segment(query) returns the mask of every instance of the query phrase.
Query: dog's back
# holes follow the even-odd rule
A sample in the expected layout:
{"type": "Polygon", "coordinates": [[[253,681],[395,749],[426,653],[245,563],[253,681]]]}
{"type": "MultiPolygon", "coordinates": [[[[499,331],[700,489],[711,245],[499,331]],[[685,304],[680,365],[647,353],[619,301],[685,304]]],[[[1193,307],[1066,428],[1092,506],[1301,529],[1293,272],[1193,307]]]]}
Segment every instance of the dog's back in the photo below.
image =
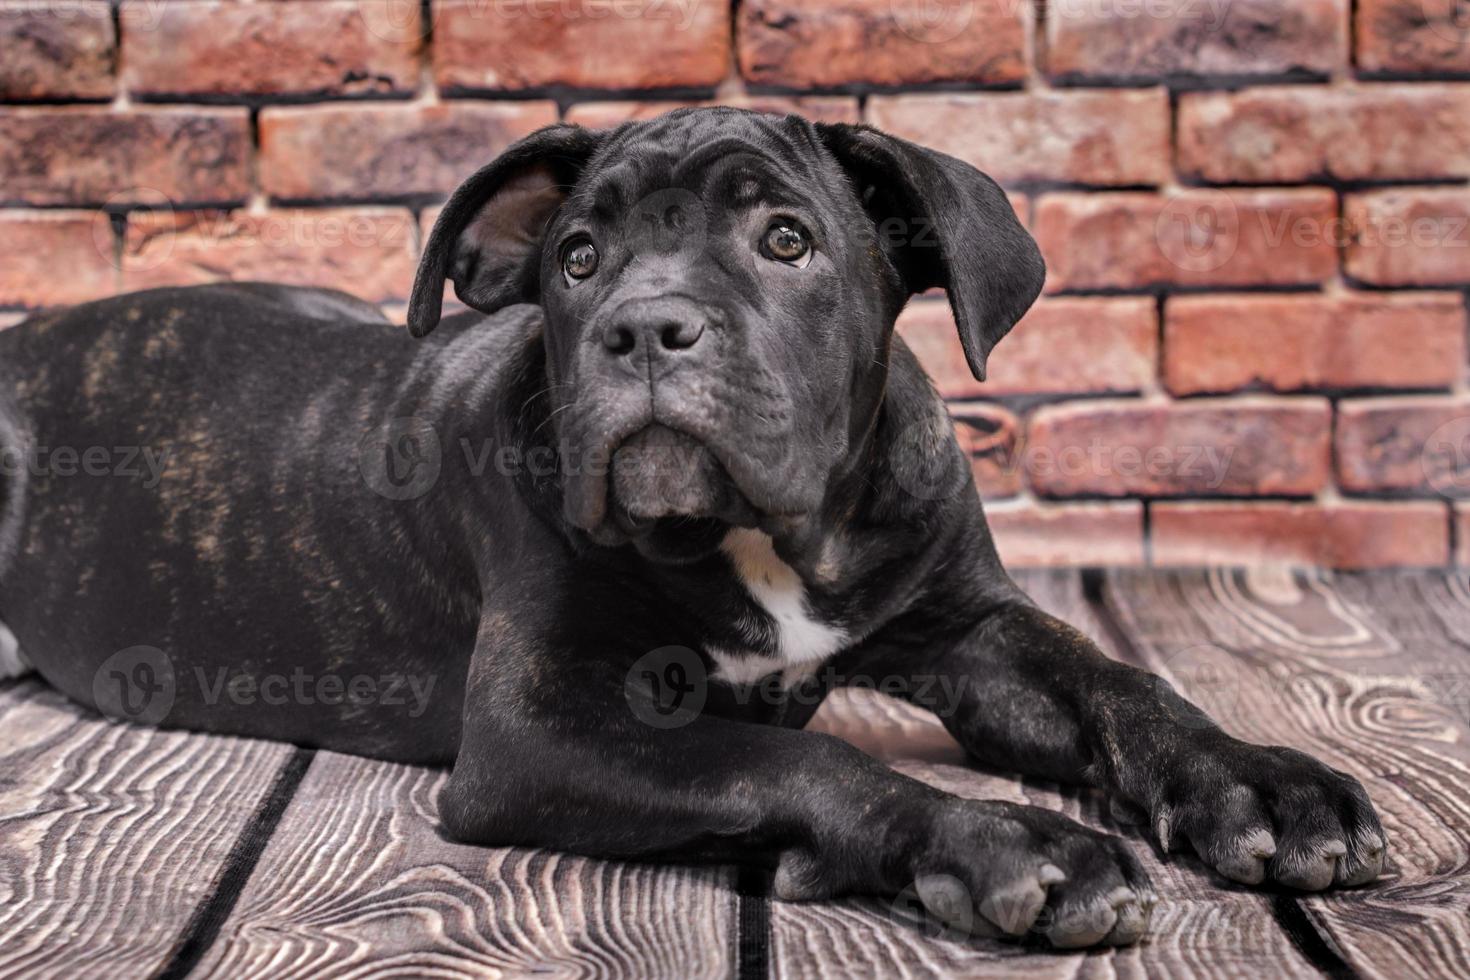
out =
{"type": "MultiPolygon", "coordinates": [[[[386,723],[352,704],[303,712],[295,703],[237,705],[223,683],[254,674],[322,677],[346,670],[376,676],[417,666],[425,676],[441,671],[445,652],[468,646],[474,614],[431,616],[421,593],[432,593],[435,605],[456,604],[462,576],[452,554],[421,574],[383,584],[377,571],[403,560],[404,541],[421,539],[414,506],[376,492],[361,461],[363,439],[413,407],[399,408],[398,398],[436,397],[437,359],[458,337],[416,342],[369,305],[339,293],[251,284],[141,292],[38,316],[0,334],[0,623],[0,677],[33,666],[53,687],[106,711],[113,657],[152,655],[149,671],[178,670],[168,722],[191,728],[271,736],[306,743],[371,747],[386,723]],[[335,742],[308,729],[335,709],[342,713],[335,742]]],[[[458,705],[437,714],[416,749],[432,760],[452,753],[458,705]]],[[[131,661],[122,674],[143,676],[131,661]]]]}
{"type": "MultiPolygon", "coordinates": [[[[158,330],[157,313],[166,305],[171,322],[207,304],[229,317],[230,311],[270,309],[286,316],[323,323],[390,323],[377,307],[343,292],[246,282],[204,287],[153,290],[128,297],[132,304],[124,313],[115,299],[39,313],[8,330],[0,331],[0,582],[4,579],[20,543],[30,459],[36,448],[24,408],[33,404],[33,399],[69,401],[79,410],[80,402],[118,379],[106,374],[127,375],[130,366],[120,362],[129,348],[162,342],[172,323],[158,330]],[[79,377],[62,377],[73,367],[83,371],[79,377]],[[152,340],[130,343],[151,336],[152,340]]],[[[146,387],[149,379],[133,366],[135,387],[146,387]]],[[[0,659],[5,650],[0,636],[0,659]]]]}

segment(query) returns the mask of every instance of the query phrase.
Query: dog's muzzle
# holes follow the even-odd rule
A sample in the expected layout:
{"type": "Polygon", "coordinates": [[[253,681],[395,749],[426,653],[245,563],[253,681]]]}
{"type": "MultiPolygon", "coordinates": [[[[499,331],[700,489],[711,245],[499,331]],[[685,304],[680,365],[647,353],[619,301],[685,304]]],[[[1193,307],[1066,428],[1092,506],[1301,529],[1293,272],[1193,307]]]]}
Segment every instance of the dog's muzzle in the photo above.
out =
{"type": "Polygon", "coordinates": [[[558,419],[565,442],[608,461],[604,471],[570,474],[563,490],[567,518],[604,545],[690,530],[698,521],[756,528],[772,515],[804,511],[807,500],[791,501],[791,489],[812,485],[811,479],[792,479],[792,416],[783,383],[739,346],[745,333],[731,328],[726,311],[681,294],[626,299],[611,308],[602,323],[593,325],[582,352],[575,408],[558,419]]]}
{"type": "Polygon", "coordinates": [[[750,508],[723,467],[709,449],[691,436],[656,423],[636,433],[619,447],[612,459],[611,502],[616,515],[632,530],[638,529],[648,522],[670,517],[718,517],[732,522],[744,516],[750,508]]]}

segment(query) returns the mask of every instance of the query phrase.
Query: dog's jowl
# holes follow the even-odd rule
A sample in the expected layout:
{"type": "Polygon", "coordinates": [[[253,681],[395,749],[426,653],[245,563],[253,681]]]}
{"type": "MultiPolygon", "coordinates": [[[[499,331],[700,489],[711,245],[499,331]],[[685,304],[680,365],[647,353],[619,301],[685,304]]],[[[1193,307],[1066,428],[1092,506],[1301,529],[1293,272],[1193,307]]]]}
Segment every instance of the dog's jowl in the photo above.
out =
{"type": "Polygon", "coordinates": [[[967,164],[866,128],[724,110],[688,110],[603,132],[556,125],[523,139],[454,192],[426,243],[405,331],[344,294],[250,284],[150,291],[39,316],[0,335],[0,653],[11,672],[27,663],[72,698],[142,722],[264,737],[411,762],[453,764],[439,804],[446,831],[465,842],[543,846],[614,857],[735,860],[768,865],[783,899],[916,892],[935,914],[1064,946],[1133,942],[1145,933],[1156,894],[1125,843],[1042,809],[958,798],[892,771],[844,742],[801,728],[832,683],[871,683],[933,709],[968,752],[988,766],[1103,789],[1143,810],[1165,848],[1190,848],[1227,879],[1311,889],[1366,883],[1382,870],[1386,842],[1360,784],[1298,751],[1237,741],[1158,679],[1104,657],[1082,634],[1042,613],[1003,572],[946,410],[893,326],[910,295],[942,286],[975,376],[1042,287],[1043,261],[996,184],[967,164]],[[471,310],[440,318],[445,280],[471,310]],[[158,468],[116,466],[120,451],[158,468]]]}

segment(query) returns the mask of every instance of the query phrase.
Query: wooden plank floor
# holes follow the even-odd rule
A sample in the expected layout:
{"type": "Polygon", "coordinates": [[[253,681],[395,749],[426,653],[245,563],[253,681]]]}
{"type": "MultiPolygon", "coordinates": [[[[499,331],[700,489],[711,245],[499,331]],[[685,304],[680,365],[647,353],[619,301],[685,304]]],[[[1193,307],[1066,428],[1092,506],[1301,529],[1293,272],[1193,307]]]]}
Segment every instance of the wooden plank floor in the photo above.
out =
{"type": "Polygon", "coordinates": [[[869,692],[834,695],[812,722],[908,773],[963,795],[1036,803],[1131,839],[1162,894],[1151,942],[1130,949],[1061,955],[946,934],[914,913],[911,903],[863,899],[795,905],[765,899],[762,875],[722,867],[678,868],[596,861],[546,851],[465,847],[442,839],[434,799],[444,774],[275,744],[147,730],[100,720],[29,679],[0,688],[0,977],[648,976],[913,977],[927,976],[1128,977],[1467,976],[1470,964],[1470,577],[1440,572],[1353,574],[1212,570],[1192,572],[1032,573],[1022,580],[1039,603],[1095,635],[1111,655],[1160,671],[1237,735],[1302,748],[1362,778],[1380,808],[1391,842],[1391,867],[1372,887],[1317,896],[1252,891],[1219,880],[1189,856],[1164,857],[1099,796],[976,770],[935,719],[869,692]]]}

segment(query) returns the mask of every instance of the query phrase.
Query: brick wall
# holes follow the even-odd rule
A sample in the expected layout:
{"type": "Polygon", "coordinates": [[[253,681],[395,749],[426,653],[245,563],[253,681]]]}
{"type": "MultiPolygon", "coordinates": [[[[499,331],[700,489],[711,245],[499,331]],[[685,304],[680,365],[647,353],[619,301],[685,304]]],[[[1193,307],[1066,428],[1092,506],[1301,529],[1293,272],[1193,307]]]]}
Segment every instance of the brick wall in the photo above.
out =
{"type": "Polygon", "coordinates": [[[1356,566],[1470,562],[1470,394],[1466,385],[1465,292],[1470,268],[1470,24],[1454,0],[778,0],[0,0],[0,326],[30,310],[150,286],[242,277],[339,286],[401,312],[426,222],[454,183],[517,137],[558,118],[600,126],[685,103],[718,101],[871,123],[970,160],[1005,184],[1050,262],[1045,297],[992,358],[993,378],[979,385],[967,373],[942,298],[916,299],[900,324],[953,404],[1005,555],[1015,563],[1184,563],[1285,560],[1356,566]]]}

